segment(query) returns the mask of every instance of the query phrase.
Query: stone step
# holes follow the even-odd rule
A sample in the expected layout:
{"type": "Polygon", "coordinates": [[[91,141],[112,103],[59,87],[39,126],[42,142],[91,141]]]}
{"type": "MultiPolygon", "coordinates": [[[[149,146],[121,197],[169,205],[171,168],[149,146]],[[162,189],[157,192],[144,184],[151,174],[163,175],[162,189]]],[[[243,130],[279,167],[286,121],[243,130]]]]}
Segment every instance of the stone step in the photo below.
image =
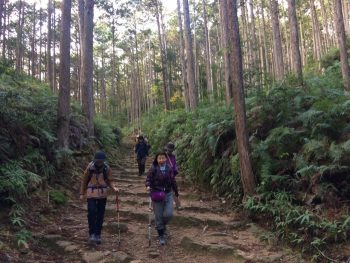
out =
{"type": "MultiPolygon", "coordinates": [[[[198,228],[205,229],[209,227],[212,228],[226,230],[230,230],[240,228],[245,223],[231,222],[227,222],[220,220],[207,218],[203,220],[201,217],[197,217],[193,215],[183,214],[175,214],[172,219],[170,225],[172,225],[187,228],[197,227],[198,228]]],[[[123,221],[130,222],[134,221],[134,220],[148,224],[149,216],[153,217],[153,212],[147,212],[148,208],[145,208],[144,211],[140,211],[142,209],[137,209],[138,211],[134,211],[128,210],[124,205],[119,212],[121,217],[123,221]]],[[[106,216],[110,216],[115,217],[117,213],[115,208],[106,207],[106,216]]]]}

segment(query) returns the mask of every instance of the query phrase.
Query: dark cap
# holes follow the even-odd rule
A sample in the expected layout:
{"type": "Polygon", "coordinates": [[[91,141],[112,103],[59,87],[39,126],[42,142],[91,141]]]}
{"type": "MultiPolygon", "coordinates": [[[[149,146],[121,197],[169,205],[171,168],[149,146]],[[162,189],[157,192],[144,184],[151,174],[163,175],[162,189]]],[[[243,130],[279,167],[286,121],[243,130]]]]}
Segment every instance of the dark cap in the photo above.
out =
{"type": "Polygon", "coordinates": [[[99,151],[95,153],[94,159],[95,161],[100,160],[101,160],[105,161],[106,159],[106,155],[103,151],[99,151]]]}

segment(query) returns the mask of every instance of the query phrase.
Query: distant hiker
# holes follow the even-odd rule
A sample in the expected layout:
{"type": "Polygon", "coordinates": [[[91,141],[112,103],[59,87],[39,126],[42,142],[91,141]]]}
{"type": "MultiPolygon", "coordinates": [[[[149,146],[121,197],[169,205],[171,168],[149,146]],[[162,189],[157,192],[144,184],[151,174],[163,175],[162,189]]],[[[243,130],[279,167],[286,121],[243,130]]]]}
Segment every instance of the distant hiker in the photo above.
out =
{"type": "Polygon", "coordinates": [[[95,155],[93,161],[89,163],[84,173],[81,184],[80,199],[84,199],[85,194],[87,199],[88,214],[89,234],[89,244],[95,244],[93,243],[100,244],[101,242],[101,233],[103,222],[107,198],[107,191],[108,187],[112,188],[118,194],[118,189],[113,182],[112,172],[110,168],[106,163],[106,155],[103,151],[98,151],[95,155]]]}
{"type": "Polygon", "coordinates": [[[143,175],[145,171],[145,165],[147,157],[149,153],[150,145],[145,141],[143,136],[141,134],[138,138],[137,144],[135,146],[135,152],[137,155],[137,159],[139,174],[139,176],[143,175]]]}
{"type": "MultiPolygon", "coordinates": [[[[175,177],[178,173],[178,169],[176,160],[176,156],[174,154],[175,147],[174,143],[170,142],[164,148],[166,155],[167,159],[166,162],[172,169],[175,177]]],[[[175,196],[174,199],[176,205],[176,209],[178,210],[182,210],[181,204],[179,199],[175,196]]]]}
{"type": "Polygon", "coordinates": [[[152,200],[155,217],[156,224],[156,228],[158,232],[160,245],[165,245],[165,241],[166,227],[167,223],[169,222],[173,215],[173,190],[176,197],[179,197],[177,185],[175,178],[174,173],[172,169],[166,162],[166,153],[162,152],[157,154],[149,171],[147,177],[145,184],[147,189],[150,193],[150,196],[152,200]]]}

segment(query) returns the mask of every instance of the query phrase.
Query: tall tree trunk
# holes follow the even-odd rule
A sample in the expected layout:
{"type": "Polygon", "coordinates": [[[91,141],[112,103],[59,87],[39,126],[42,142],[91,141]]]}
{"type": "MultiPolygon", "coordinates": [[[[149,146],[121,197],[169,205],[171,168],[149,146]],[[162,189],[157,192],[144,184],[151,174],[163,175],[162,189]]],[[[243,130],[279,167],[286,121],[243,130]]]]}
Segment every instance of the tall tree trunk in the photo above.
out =
{"type": "Polygon", "coordinates": [[[340,51],[341,68],[342,72],[344,89],[347,93],[350,91],[350,70],[348,61],[348,57],[346,43],[346,38],[344,24],[342,8],[341,0],[334,0],[334,6],[335,22],[337,33],[338,39],[338,43],[340,51]]]}
{"type": "Polygon", "coordinates": [[[263,39],[265,54],[265,62],[267,73],[268,73],[272,72],[271,67],[269,56],[270,53],[268,49],[267,39],[267,35],[266,24],[264,8],[264,1],[262,0],[261,3],[261,11],[263,26],[263,39]]]}
{"type": "Polygon", "coordinates": [[[170,76],[171,74],[170,63],[168,59],[168,53],[167,55],[168,48],[167,44],[165,26],[163,12],[163,7],[162,2],[159,2],[160,21],[161,25],[161,33],[164,51],[165,63],[166,70],[167,88],[167,96],[170,102],[171,94],[171,88],[172,90],[171,84],[171,80],[170,76]]]}
{"type": "Polygon", "coordinates": [[[100,112],[105,115],[107,112],[107,108],[106,99],[107,101],[106,92],[106,77],[105,70],[106,72],[105,65],[105,51],[103,46],[102,49],[102,53],[101,58],[102,62],[101,67],[102,72],[101,81],[100,100],[100,112]]]}
{"type": "Polygon", "coordinates": [[[273,35],[273,51],[275,75],[276,79],[279,81],[283,80],[284,76],[284,70],[283,53],[281,36],[279,22],[278,5],[277,0],[270,0],[271,18],[272,29],[273,35]]]}
{"type": "Polygon", "coordinates": [[[93,137],[94,133],[94,125],[93,121],[94,113],[93,83],[93,20],[94,4],[94,0],[85,0],[84,5],[84,18],[82,18],[84,22],[83,31],[83,36],[82,40],[83,44],[82,51],[82,71],[81,69],[82,76],[81,80],[82,100],[83,112],[87,119],[88,123],[88,135],[93,137]]]}
{"type": "MultiPolygon", "coordinates": [[[[111,66],[112,70],[111,85],[111,91],[113,100],[116,104],[117,100],[117,96],[115,80],[116,78],[119,79],[116,75],[116,65],[115,47],[116,42],[115,35],[115,21],[113,18],[112,31],[112,53],[111,66]]],[[[112,116],[116,116],[116,108],[115,103],[112,107],[112,116]]]]}
{"type": "Polygon", "coordinates": [[[16,70],[18,74],[21,70],[22,66],[22,31],[23,27],[22,22],[22,16],[24,16],[23,11],[23,4],[22,0],[19,0],[17,3],[18,17],[18,21],[16,29],[17,33],[16,46],[16,70]]]}
{"type": "Polygon", "coordinates": [[[296,9],[295,0],[288,0],[288,11],[290,28],[291,36],[291,41],[292,63],[292,72],[294,73],[297,78],[299,85],[303,85],[302,68],[301,57],[300,53],[299,44],[298,23],[297,22],[296,9]]]}
{"type": "Polygon", "coordinates": [[[232,104],[233,98],[233,84],[231,74],[231,53],[229,47],[229,35],[231,32],[228,27],[228,23],[227,4],[226,0],[220,0],[220,10],[222,17],[222,22],[221,20],[222,28],[222,42],[224,54],[225,82],[226,100],[226,104],[228,105],[232,104]]]}
{"type": "Polygon", "coordinates": [[[52,40],[53,46],[53,66],[52,64],[53,70],[53,89],[57,92],[58,88],[57,90],[56,70],[56,11],[55,0],[53,3],[53,36],[52,40]]]}
{"type": "Polygon", "coordinates": [[[161,57],[162,69],[163,82],[164,102],[165,110],[169,110],[170,108],[168,93],[169,86],[168,83],[168,71],[166,57],[164,43],[162,39],[162,33],[160,21],[160,11],[159,0],[156,0],[156,17],[158,30],[158,34],[161,57]]]}
{"type": "Polygon", "coordinates": [[[349,8],[350,2],[349,4],[348,0],[344,0],[343,2],[342,0],[343,7],[342,5],[343,15],[344,24],[345,34],[348,35],[350,34],[350,29],[349,18],[350,14],[349,16],[350,9],[349,8]]]}
{"type": "Polygon", "coordinates": [[[317,16],[316,9],[314,4],[314,0],[310,0],[310,5],[312,21],[313,41],[313,48],[314,58],[316,61],[320,61],[322,54],[322,50],[321,33],[319,24],[317,16]]]}
{"type": "Polygon", "coordinates": [[[69,133],[70,111],[70,35],[71,13],[71,0],[63,0],[61,7],[61,11],[62,15],[61,20],[60,50],[60,71],[59,94],[58,117],[58,143],[61,148],[69,148],[69,133]]]}
{"type": "Polygon", "coordinates": [[[206,68],[207,88],[208,95],[211,102],[213,99],[213,85],[212,81],[211,56],[210,46],[209,35],[207,19],[206,0],[202,0],[203,10],[204,27],[205,37],[205,48],[206,68]]]}
{"type": "Polygon", "coordinates": [[[240,164],[241,179],[243,187],[244,195],[245,199],[255,193],[256,181],[252,168],[250,157],[248,134],[246,126],[246,122],[245,101],[244,96],[243,75],[242,56],[237,12],[237,0],[227,0],[228,21],[229,21],[230,48],[232,56],[232,60],[231,71],[233,83],[233,92],[235,116],[235,127],[240,164]]]}
{"type": "Polygon", "coordinates": [[[5,0],[3,7],[3,20],[2,37],[2,42],[3,40],[2,47],[2,58],[5,59],[6,57],[6,32],[7,26],[6,19],[9,12],[6,7],[7,7],[6,3],[8,2],[5,0]]]}
{"type": "Polygon", "coordinates": [[[326,47],[325,50],[328,51],[331,45],[331,42],[329,30],[329,26],[328,15],[327,10],[325,6],[324,0],[320,0],[321,10],[321,15],[323,23],[323,28],[325,29],[324,40],[325,38],[325,43],[326,47]]]}
{"type": "Polygon", "coordinates": [[[257,44],[258,44],[257,37],[255,22],[255,18],[254,9],[253,0],[249,0],[249,4],[250,18],[250,25],[249,29],[251,33],[250,42],[251,42],[252,56],[253,67],[257,70],[259,70],[258,65],[258,54],[257,49],[258,51],[257,44]]]}
{"type": "Polygon", "coordinates": [[[3,31],[2,28],[3,24],[2,26],[2,20],[4,16],[4,1],[6,0],[0,0],[0,37],[1,39],[1,35],[3,31]]]}
{"type": "Polygon", "coordinates": [[[259,41],[260,62],[260,66],[262,74],[262,86],[264,86],[266,82],[267,66],[265,62],[266,62],[266,51],[264,42],[263,29],[264,25],[262,24],[262,20],[263,6],[260,1],[259,7],[258,16],[260,11],[261,16],[262,17],[258,19],[258,23],[259,41]]]}
{"type": "MultiPolygon", "coordinates": [[[[43,39],[41,36],[39,39],[39,53],[38,66],[38,70],[37,70],[39,77],[40,82],[42,79],[42,45],[43,39]]],[[[43,19],[42,8],[40,8],[39,15],[39,35],[42,36],[42,31],[43,19]]]]}
{"type": "Polygon", "coordinates": [[[181,11],[181,5],[180,0],[177,0],[178,23],[179,29],[179,37],[180,47],[180,51],[182,78],[183,94],[184,92],[185,106],[186,110],[190,110],[189,90],[187,80],[186,62],[185,57],[185,47],[183,34],[183,25],[181,11]]]}
{"type": "Polygon", "coordinates": [[[193,39],[192,37],[193,49],[194,73],[194,78],[195,88],[197,91],[197,96],[199,100],[201,96],[200,82],[199,79],[199,66],[200,68],[198,57],[197,37],[197,23],[196,25],[197,20],[196,7],[196,2],[194,1],[192,1],[193,5],[193,16],[192,14],[193,20],[193,25],[191,26],[193,29],[193,39]]]}
{"type": "Polygon", "coordinates": [[[245,0],[240,0],[241,14],[241,25],[242,31],[241,29],[242,35],[241,41],[242,47],[243,61],[242,61],[244,70],[245,69],[249,69],[250,67],[250,47],[248,37],[247,17],[245,5],[245,0]]]}
{"type": "Polygon", "coordinates": [[[47,23],[48,27],[47,36],[47,72],[48,76],[49,86],[52,91],[56,91],[54,90],[53,75],[53,63],[51,54],[52,38],[52,13],[53,11],[52,0],[49,0],[48,3],[48,12],[47,23]]]}
{"type": "Polygon", "coordinates": [[[140,82],[141,84],[140,75],[139,56],[139,49],[137,35],[137,31],[136,16],[134,16],[135,18],[134,24],[134,28],[135,36],[134,34],[135,40],[135,54],[134,61],[136,61],[136,68],[134,71],[136,84],[135,82],[136,101],[135,99],[133,102],[136,106],[136,115],[137,127],[140,132],[142,130],[141,117],[141,87],[140,82]]]}
{"type": "Polygon", "coordinates": [[[198,92],[195,83],[195,75],[194,64],[193,47],[191,29],[190,22],[190,18],[188,0],[183,0],[184,21],[185,33],[185,47],[186,51],[187,67],[187,80],[189,88],[190,105],[190,109],[194,111],[197,107],[198,101],[198,92]]]}
{"type": "Polygon", "coordinates": [[[34,3],[33,12],[33,26],[32,33],[31,50],[31,61],[32,59],[31,66],[31,75],[34,79],[36,75],[36,51],[35,46],[36,48],[36,6],[34,3]]]}
{"type": "Polygon", "coordinates": [[[84,16],[85,4],[85,0],[78,0],[78,9],[79,35],[80,43],[79,62],[79,89],[81,93],[80,98],[81,98],[81,102],[82,104],[83,96],[82,84],[83,80],[83,71],[82,73],[83,67],[83,59],[84,53],[83,55],[84,39],[84,16]]]}

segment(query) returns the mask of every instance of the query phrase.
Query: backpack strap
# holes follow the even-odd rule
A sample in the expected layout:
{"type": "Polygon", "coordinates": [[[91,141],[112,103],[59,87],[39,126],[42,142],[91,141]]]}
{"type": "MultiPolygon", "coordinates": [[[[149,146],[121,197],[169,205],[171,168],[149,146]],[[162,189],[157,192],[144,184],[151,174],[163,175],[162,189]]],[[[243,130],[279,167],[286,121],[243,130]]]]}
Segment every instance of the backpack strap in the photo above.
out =
{"type": "Polygon", "coordinates": [[[167,152],[166,155],[166,156],[169,161],[171,165],[172,170],[174,167],[174,166],[167,152]]]}

